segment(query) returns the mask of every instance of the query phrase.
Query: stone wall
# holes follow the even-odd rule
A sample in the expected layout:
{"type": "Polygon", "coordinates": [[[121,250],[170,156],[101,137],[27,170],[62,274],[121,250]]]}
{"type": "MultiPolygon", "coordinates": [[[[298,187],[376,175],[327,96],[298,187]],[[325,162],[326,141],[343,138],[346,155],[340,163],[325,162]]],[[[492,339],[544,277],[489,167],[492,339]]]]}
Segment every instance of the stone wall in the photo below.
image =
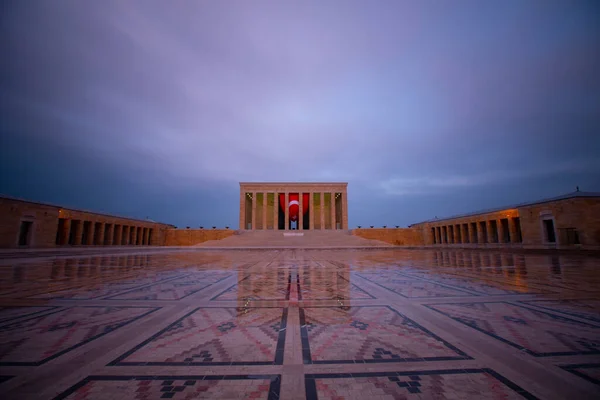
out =
{"type": "Polygon", "coordinates": [[[41,248],[54,247],[57,230],[58,213],[58,209],[55,207],[26,202],[20,202],[4,198],[0,198],[0,248],[14,248],[18,247],[19,232],[22,219],[33,222],[29,247],[39,247],[41,248]]]}
{"type": "Polygon", "coordinates": [[[520,243],[517,232],[518,226],[519,211],[516,209],[506,209],[490,212],[477,214],[461,217],[428,222],[412,225],[411,227],[420,230],[423,238],[424,245],[467,245],[471,246],[484,245],[488,246],[512,243],[520,243]],[[505,241],[505,227],[502,222],[504,219],[507,222],[510,239],[505,241]],[[493,221],[495,222],[495,226],[489,225],[493,221]],[[438,237],[433,237],[435,231],[438,237]]]}
{"type": "Polygon", "coordinates": [[[594,249],[600,248],[600,198],[575,198],[533,205],[519,208],[521,216],[521,223],[523,234],[523,247],[546,247],[553,248],[578,247],[594,249]],[[544,219],[553,220],[556,236],[556,243],[548,243],[543,224],[544,219]],[[570,232],[576,231],[579,244],[573,243],[574,238],[570,232]]]}
{"type": "Polygon", "coordinates": [[[421,229],[411,228],[372,228],[370,229],[356,229],[352,230],[352,234],[366,239],[377,240],[401,246],[422,246],[424,243],[421,229]]]}
{"type": "Polygon", "coordinates": [[[158,246],[163,244],[165,231],[170,225],[153,222],[66,208],[58,206],[4,197],[0,197],[0,248],[48,248],[66,245],[107,245],[111,246],[126,245],[149,245],[158,246]],[[25,239],[23,245],[20,232],[28,224],[28,233],[23,235],[25,239]]]}
{"type": "Polygon", "coordinates": [[[227,229],[168,229],[165,233],[165,239],[163,245],[168,246],[191,246],[211,240],[220,240],[226,238],[235,234],[235,230],[227,229]]]}
{"type": "Polygon", "coordinates": [[[444,219],[415,224],[410,227],[421,230],[424,245],[487,248],[534,248],[539,249],[552,248],[567,249],[571,248],[600,249],[600,197],[573,195],[574,197],[548,201],[454,218],[444,219]],[[544,220],[551,220],[554,234],[554,241],[548,238],[544,220]]]}

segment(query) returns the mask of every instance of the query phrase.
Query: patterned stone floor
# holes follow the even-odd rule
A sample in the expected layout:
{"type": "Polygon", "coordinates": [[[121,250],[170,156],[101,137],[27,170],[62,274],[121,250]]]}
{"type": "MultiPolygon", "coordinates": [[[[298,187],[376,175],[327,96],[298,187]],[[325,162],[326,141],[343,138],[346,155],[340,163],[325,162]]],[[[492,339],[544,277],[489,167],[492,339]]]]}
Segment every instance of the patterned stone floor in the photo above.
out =
{"type": "Polygon", "coordinates": [[[33,253],[28,257],[7,257],[0,260],[0,398],[5,399],[370,399],[600,399],[600,259],[573,255],[526,255],[506,252],[453,250],[237,250],[223,251],[197,250],[125,251],[88,255],[81,249],[53,254],[33,253]]]}

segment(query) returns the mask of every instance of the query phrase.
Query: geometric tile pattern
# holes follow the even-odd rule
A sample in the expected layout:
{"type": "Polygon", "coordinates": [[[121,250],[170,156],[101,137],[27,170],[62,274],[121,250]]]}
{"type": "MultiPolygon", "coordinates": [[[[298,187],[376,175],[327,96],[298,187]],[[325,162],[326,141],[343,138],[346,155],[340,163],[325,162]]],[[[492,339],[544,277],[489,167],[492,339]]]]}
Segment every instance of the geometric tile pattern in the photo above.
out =
{"type": "Polygon", "coordinates": [[[529,304],[555,312],[559,312],[565,314],[600,323],[600,300],[596,299],[578,299],[576,300],[543,300],[523,301],[522,304],[529,304]]]}
{"type": "Polygon", "coordinates": [[[196,276],[192,275],[188,275],[163,282],[154,284],[115,295],[105,298],[112,300],[179,300],[198,292],[224,279],[228,278],[231,274],[227,273],[217,273],[210,275],[202,275],[196,276]]]}
{"type": "Polygon", "coordinates": [[[504,302],[482,302],[475,303],[435,304],[426,306],[472,328],[537,357],[571,355],[600,354],[600,327],[578,321],[555,314],[504,302]]]}
{"type": "Polygon", "coordinates": [[[360,362],[369,363],[458,360],[471,358],[463,352],[392,308],[387,306],[370,306],[366,307],[316,307],[304,308],[300,310],[301,333],[304,364],[339,364],[360,362]]]}
{"type": "Polygon", "coordinates": [[[0,323],[6,322],[15,319],[38,314],[56,309],[58,307],[38,306],[24,306],[22,307],[0,307],[0,323]]]}
{"type": "Polygon", "coordinates": [[[502,287],[502,285],[498,284],[487,283],[484,281],[473,279],[461,278],[454,276],[449,276],[440,274],[422,273],[404,273],[399,275],[416,278],[435,283],[446,285],[446,286],[461,289],[465,289],[476,294],[491,295],[505,295],[531,293],[540,293],[541,291],[526,287],[516,286],[502,287]]]}
{"type": "Polygon", "coordinates": [[[350,374],[307,374],[305,380],[307,399],[329,400],[346,398],[359,399],[457,399],[481,399],[485,398],[496,399],[535,399],[535,397],[523,389],[490,369],[462,369],[454,370],[395,372],[354,373],[350,374]]]}
{"type": "Polygon", "coordinates": [[[147,315],[157,310],[157,308],[141,307],[103,307],[86,306],[63,309],[47,314],[26,319],[0,327],[0,365],[25,366],[31,366],[40,365],[100,337],[108,334],[121,327],[147,315]]]}
{"type": "Polygon", "coordinates": [[[290,277],[288,272],[283,270],[276,271],[276,278],[273,282],[272,277],[268,277],[261,274],[248,275],[222,292],[214,296],[211,300],[226,301],[245,301],[249,300],[253,301],[270,300],[285,300],[289,299],[290,289],[290,277]]]}
{"type": "Polygon", "coordinates": [[[207,376],[92,376],[88,377],[59,395],[54,399],[91,400],[118,399],[192,399],[199,398],[222,399],[257,399],[274,400],[279,398],[280,386],[280,375],[245,375],[227,376],[209,375],[207,376]]]}
{"type": "Polygon", "coordinates": [[[121,292],[127,291],[149,285],[159,281],[165,281],[174,278],[172,277],[161,277],[160,279],[152,278],[126,280],[118,282],[112,283],[109,282],[99,286],[90,288],[79,288],[55,291],[54,292],[42,293],[27,297],[31,299],[70,299],[77,300],[94,299],[117,294],[121,292]]]}
{"type": "Polygon", "coordinates": [[[600,385],[600,363],[589,363],[585,364],[579,364],[565,365],[561,366],[561,368],[574,374],[584,379],[597,385],[600,385]]]}
{"type": "Polygon", "coordinates": [[[323,250],[291,249],[234,251],[124,248],[125,255],[115,254],[111,248],[93,248],[98,256],[78,256],[93,249],[67,249],[55,257],[52,252],[19,251],[18,259],[0,262],[0,398],[71,398],[149,399],[154,398],[278,398],[279,394],[291,398],[352,398],[365,399],[404,398],[497,398],[530,397],[520,387],[541,398],[589,398],[600,397],[600,358],[597,354],[600,323],[600,273],[598,258],[580,255],[564,256],[469,250],[323,250]],[[540,360],[535,356],[557,356],[540,360]]]}
{"type": "Polygon", "coordinates": [[[407,298],[416,298],[457,297],[472,296],[473,294],[457,288],[453,288],[422,280],[416,278],[412,278],[393,273],[362,273],[357,275],[388,290],[407,298]]]}
{"type": "Polygon", "coordinates": [[[287,319],[287,309],[277,308],[197,308],[113,361],[110,365],[126,365],[133,366],[146,365],[169,366],[238,365],[278,365],[282,363],[287,319]]]}
{"type": "Polygon", "coordinates": [[[313,278],[309,272],[298,276],[298,295],[299,300],[338,300],[361,299],[374,299],[375,297],[371,295],[351,282],[340,274],[335,274],[324,279],[318,276],[313,278]]]}

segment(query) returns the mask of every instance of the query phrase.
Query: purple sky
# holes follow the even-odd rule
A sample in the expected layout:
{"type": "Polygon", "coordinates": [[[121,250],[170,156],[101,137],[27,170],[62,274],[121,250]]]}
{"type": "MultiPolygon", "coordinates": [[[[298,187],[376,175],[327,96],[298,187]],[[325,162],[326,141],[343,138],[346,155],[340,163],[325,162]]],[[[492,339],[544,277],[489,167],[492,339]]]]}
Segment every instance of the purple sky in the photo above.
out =
{"type": "Polygon", "coordinates": [[[406,225],[426,219],[552,196],[575,190],[600,191],[600,4],[596,1],[348,1],[25,1],[4,1],[0,27],[1,56],[0,193],[75,207],[158,220],[181,226],[238,226],[238,181],[348,181],[350,225],[406,225]]]}

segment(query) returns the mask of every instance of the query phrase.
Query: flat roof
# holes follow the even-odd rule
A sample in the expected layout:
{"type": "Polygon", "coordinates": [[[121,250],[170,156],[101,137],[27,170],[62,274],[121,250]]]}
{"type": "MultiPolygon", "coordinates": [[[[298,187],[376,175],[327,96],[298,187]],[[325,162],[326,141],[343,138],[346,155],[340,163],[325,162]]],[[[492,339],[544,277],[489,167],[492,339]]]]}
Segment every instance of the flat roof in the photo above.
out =
{"type": "Polygon", "coordinates": [[[239,182],[239,186],[250,185],[268,185],[272,186],[277,185],[286,185],[293,186],[295,185],[300,186],[311,185],[322,186],[339,185],[343,185],[347,186],[349,184],[346,182],[239,182]]]}
{"type": "Polygon", "coordinates": [[[148,223],[153,223],[161,225],[169,226],[173,226],[172,224],[168,224],[147,219],[146,220],[111,214],[102,213],[98,212],[81,209],[74,208],[70,207],[66,207],[50,203],[35,201],[27,200],[20,198],[10,196],[6,195],[0,195],[0,199],[4,199],[8,200],[15,201],[44,206],[67,210],[71,211],[80,212],[113,218],[123,219],[148,223]]]}
{"type": "Polygon", "coordinates": [[[575,198],[587,198],[591,197],[593,198],[600,197],[600,192],[586,192],[576,191],[564,195],[543,199],[531,202],[522,203],[482,210],[470,213],[462,214],[441,218],[434,218],[409,225],[409,227],[425,223],[438,222],[442,221],[469,217],[511,209],[529,206],[551,202],[575,198]]]}

